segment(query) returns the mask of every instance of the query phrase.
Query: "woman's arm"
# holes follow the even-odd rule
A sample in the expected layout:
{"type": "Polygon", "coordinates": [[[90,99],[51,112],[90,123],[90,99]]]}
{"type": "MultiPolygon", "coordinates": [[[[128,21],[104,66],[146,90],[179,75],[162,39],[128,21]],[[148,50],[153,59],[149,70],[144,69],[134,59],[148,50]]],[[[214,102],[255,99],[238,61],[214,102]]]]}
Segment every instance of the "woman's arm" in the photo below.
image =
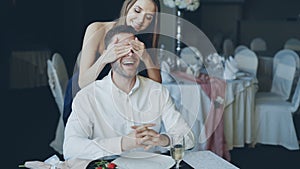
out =
{"type": "Polygon", "coordinates": [[[160,71],[159,67],[154,64],[149,54],[147,53],[149,52],[145,52],[144,55],[148,55],[143,61],[146,67],[148,75],[149,78],[157,82],[161,83],[162,81],[160,73],[160,71]]]}
{"type": "Polygon", "coordinates": [[[95,62],[96,57],[99,52],[98,52],[102,37],[105,33],[103,24],[101,23],[91,23],[87,28],[84,37],[82,48],[82,52],[81,56],[79,73],[79,77],[78,81],[80,88],[82,88],[92,82],[95,81],[100,71],[98,70],[100,69],[102,70],[105,66],[99,59],[95,62]]]}
{"type": "Polygon", "coordinates": [[[80,63],[79,78],[78,82],[81,89],[87,85],[96,80],[99,74],[103,69],[107,63],[106,60],[100,58],[103,56],[100,56],[96,61],[96,56],[101,53],[104,50],[105,46],[103,40],[106,33],[108,29],[113,26],[112,22],[97,22],[89,25],[86,31],[84,38],[80,63]]]}

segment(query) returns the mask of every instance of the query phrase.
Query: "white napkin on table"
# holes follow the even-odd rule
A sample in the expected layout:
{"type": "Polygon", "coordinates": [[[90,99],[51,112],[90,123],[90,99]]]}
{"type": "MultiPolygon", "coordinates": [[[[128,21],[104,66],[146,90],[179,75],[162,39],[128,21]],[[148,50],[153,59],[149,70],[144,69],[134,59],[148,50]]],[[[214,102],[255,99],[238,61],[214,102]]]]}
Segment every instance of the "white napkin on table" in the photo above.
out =
{"type": "Polygon", "coordinates": [[[84,169],[91,161],[92,160],[75,159],[64,161],[60,161],[58,157],[55,155],[52,156],[43,162],[41,161],[29,161],[25,162],[24,166],[27,168],[34,169],[84,169]]]}
{"type": "Polygon", "coordinates": [[[231,65],[237,69],[238,69],[238,64],[236,60],[231,56],[229,56],[229,61],[231,65]]]}
{"type": "MultiPolygon", "coordinates": [[[[37,169],[56,169],[56,167],[62,163],[59,158],[55,155],[52,156],[43,162],[39,161],[28,161],[24,163],[26,164],[24,164],[26,168],[37,169]]],[[[66,169],[65,167],[64,169],[66,169]]]]}
{"type": "Polygon", "coordinates": [[[193,71],[191,67],[189,65],[186,70],[186,74],[191,75],[193,75],[193,71]]]}
{"type": "Polygon", "coordinates": [[[229,60],[226,60],[225,67],[227,66],[233,73],[237,73],[239,70],[237,64],[237,62],[232,58],[230,59],[229,57],[229,60]]]}
{"type": "Polygon", "coordinates": [[[225,78],[223,79],[230,80],[236,79],[235,72],[236,74],[234,67],[231,66],[228,60],[225,62],[225,68],[223,77],[225,78]]]}
{"type": "Polygon", "coordinates": [[[196,64],[189,66],[192,68],[194,77],[198,77],[200,73],[200,70],[202,65],[196,64]]]}
{"type": "Polygon", "coordinates": [[[174,81],[174,80],[170,74],[170,67],[167,62],[163,61],[162,60],[161,67],[161,74],[162,82],[165,83],[169,83],[174,81]]]}

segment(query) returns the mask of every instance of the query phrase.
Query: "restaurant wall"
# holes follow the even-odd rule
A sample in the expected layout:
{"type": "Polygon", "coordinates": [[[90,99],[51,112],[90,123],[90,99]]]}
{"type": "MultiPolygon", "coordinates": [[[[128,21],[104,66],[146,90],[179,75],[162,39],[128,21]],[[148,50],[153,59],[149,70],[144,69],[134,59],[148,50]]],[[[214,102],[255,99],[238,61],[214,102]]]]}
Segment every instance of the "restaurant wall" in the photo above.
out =
{"type": "Polygon", "coordinates": [[[300,1],[294,0],[286,0],[288,1],[280,0],[275,0],[271,1],[265,0],[252,0],[250,1],[246,1],[243,10],[243,19],[239,23],[239,43],[249,46],[253,38],[257,37],[261,37],[266,41],[267,45],[267,51],[264,55],[273,56],[279,50],[283,48],[284,42],[288,39],[293,37],[300,39],[300,20],[299,16],[300,12],[300,1]]]}
{"type": "Polygon", "coordinates": [[[213,0],[205,0],[201,5],[200,13],[199,16],[201,16],[200,23],[200,27],[212,41],[219,52],[222,52],[221,47],[222,43],[225,38],[230,38],[234,41],[235,45],[243,44],[249,46],[252,39],[258,36],[265,37],[269,47],[269,53],[272,54],[278,50],[286,39],[290,37],[298,37],[299,39],[300,33],[298,28],[300,9],[300,1],[296,0],[243,0],[239,1],[213,0]]]}
{"type": "Polygon", "coordinates": [[[244,19],[249,20],[286,20],[290,19],[292,20],[297,18],[300,13],[300,1],[298,0],[245,0],[243,11],[244,17],[244,19]]]}
{"type": "MultiPolygon", "coordinates": [[[[77,55],[81,48],[84,32],[88,24],[95,21],[106,21],[116,19],[119,15],[119,13],[123,0],[112,0],[108,1],[96,0],[45,0],[43,1],[37,0],[15,1],[9,0],[3,0],[1,3],[1,15],[2,19],[1,30],[1,63],[7,66],[1,66],[4,72],[8,70],[9,56],[12,50],[47,48],[54,52],[60,52],[64,58],[66,62],[69,74],[72,74],[77,55]]],[[[219,52],[221,45],[221,41],[228,37],[233,39],[235,44],[244,43],[249,46],[249,39],[269,31],[270,27],[266,26],[258,27],[273,22],[284,22],[283,25],[287,23],[299,23],[298,16],[300,12],[299,8],[300,4],[300,0],[202,0],[200,8],[193,12],[184,12],[184,18],[196,25],[204,32],[215,45],[219,52]],[[258,23],[252,22],[257,21],[258,23]]],[[[296,27],[291,29],[287,28],[281,32],[281,39],[267,39],[270,46],[276,46],[289,36],[294,35],[300,37],[295,31],[296,27]]],[[[0,87],[7,86],[4,81],[0,87]]],[[[175,12],[170,9],[165,9],[171,13],[175,12]]],[[[174,44],[173,42],[168,47],[173,48],[174,44]]],[[[7,74],[5,74],[3,79],[7,79],[7,74]]]]}
{"type": "Polygon", "coordinates": [[[236,43],[238,38],[238,22],[242,17],[242,3],[231,3],[227,2],[229,3],[204,3],[201,8],[201,26],[200,26],[204,33],[207,35],[214,45],[217,51],[221,53],[222,51],[222,43],[224,39],[228,38],[232,39],[234,43],[236,43]]]}
{"type": "Polygon", "coordinates": [[[68,65],[67,65],[70,76],[73,74],[74,66],[76,62],[77,56],[81,49],[84,35],[87,26],[93,22],[100,21],[110,21],[114,20],[118,18],[121,7],[123,1],[117,0],[104,1],[100,0],[64,0],[64,11],[63,9],[64,17],[64,36],[63,43],[64,49],[63,49],[68,65]]]}
{"type": "Polygon", "coordinates": [[[61,44],[63,17],[62,13],[63,7],[61,1],[59,0],[44,1],[34,0],[19,1],[15,0],[3,0],[0,5],[1,17],[1,48],[0,46],[1,54],[0,52],[1,64],[5,65],[1,68],[1,73],[4,75],[1,75],[1,86],[6,89],[9,87],[9,72],[10,60],[12,51],[29,50],[50,49],[54,49],[59,48],[61,44]]]}

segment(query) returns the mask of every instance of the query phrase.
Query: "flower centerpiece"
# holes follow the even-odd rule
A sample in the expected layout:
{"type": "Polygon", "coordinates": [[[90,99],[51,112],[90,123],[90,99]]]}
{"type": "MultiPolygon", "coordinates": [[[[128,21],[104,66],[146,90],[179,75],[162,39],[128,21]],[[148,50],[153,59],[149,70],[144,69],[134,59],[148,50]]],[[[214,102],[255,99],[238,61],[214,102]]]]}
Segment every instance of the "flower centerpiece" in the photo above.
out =
{"type": "Polygon", "coordinates": [[[179,9],[179,10],[183,10],[184,9],[188,11],[194,11],[198,8],[200,4],[200,0],[163,0],[164,5],[166,5],[166,6],[171,8],[175,8],[175,7],[179,9]]]}

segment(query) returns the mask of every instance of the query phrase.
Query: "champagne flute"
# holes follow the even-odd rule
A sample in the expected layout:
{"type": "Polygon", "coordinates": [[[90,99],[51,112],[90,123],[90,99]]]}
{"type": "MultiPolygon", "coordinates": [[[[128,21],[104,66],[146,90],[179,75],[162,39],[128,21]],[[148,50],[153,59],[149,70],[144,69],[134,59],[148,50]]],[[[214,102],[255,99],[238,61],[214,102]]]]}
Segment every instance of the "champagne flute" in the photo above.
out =
{"type": "Polygon", "coordinates": [[[174,160],[175,160],[176,164],[176,169],[179,169],[179,165],[182,160],[184,155],[185,145],[184,135],[172,135],[170,141],[171,141],[170,148],[171,146],[170,153],[171,155],[174,160]]]}

